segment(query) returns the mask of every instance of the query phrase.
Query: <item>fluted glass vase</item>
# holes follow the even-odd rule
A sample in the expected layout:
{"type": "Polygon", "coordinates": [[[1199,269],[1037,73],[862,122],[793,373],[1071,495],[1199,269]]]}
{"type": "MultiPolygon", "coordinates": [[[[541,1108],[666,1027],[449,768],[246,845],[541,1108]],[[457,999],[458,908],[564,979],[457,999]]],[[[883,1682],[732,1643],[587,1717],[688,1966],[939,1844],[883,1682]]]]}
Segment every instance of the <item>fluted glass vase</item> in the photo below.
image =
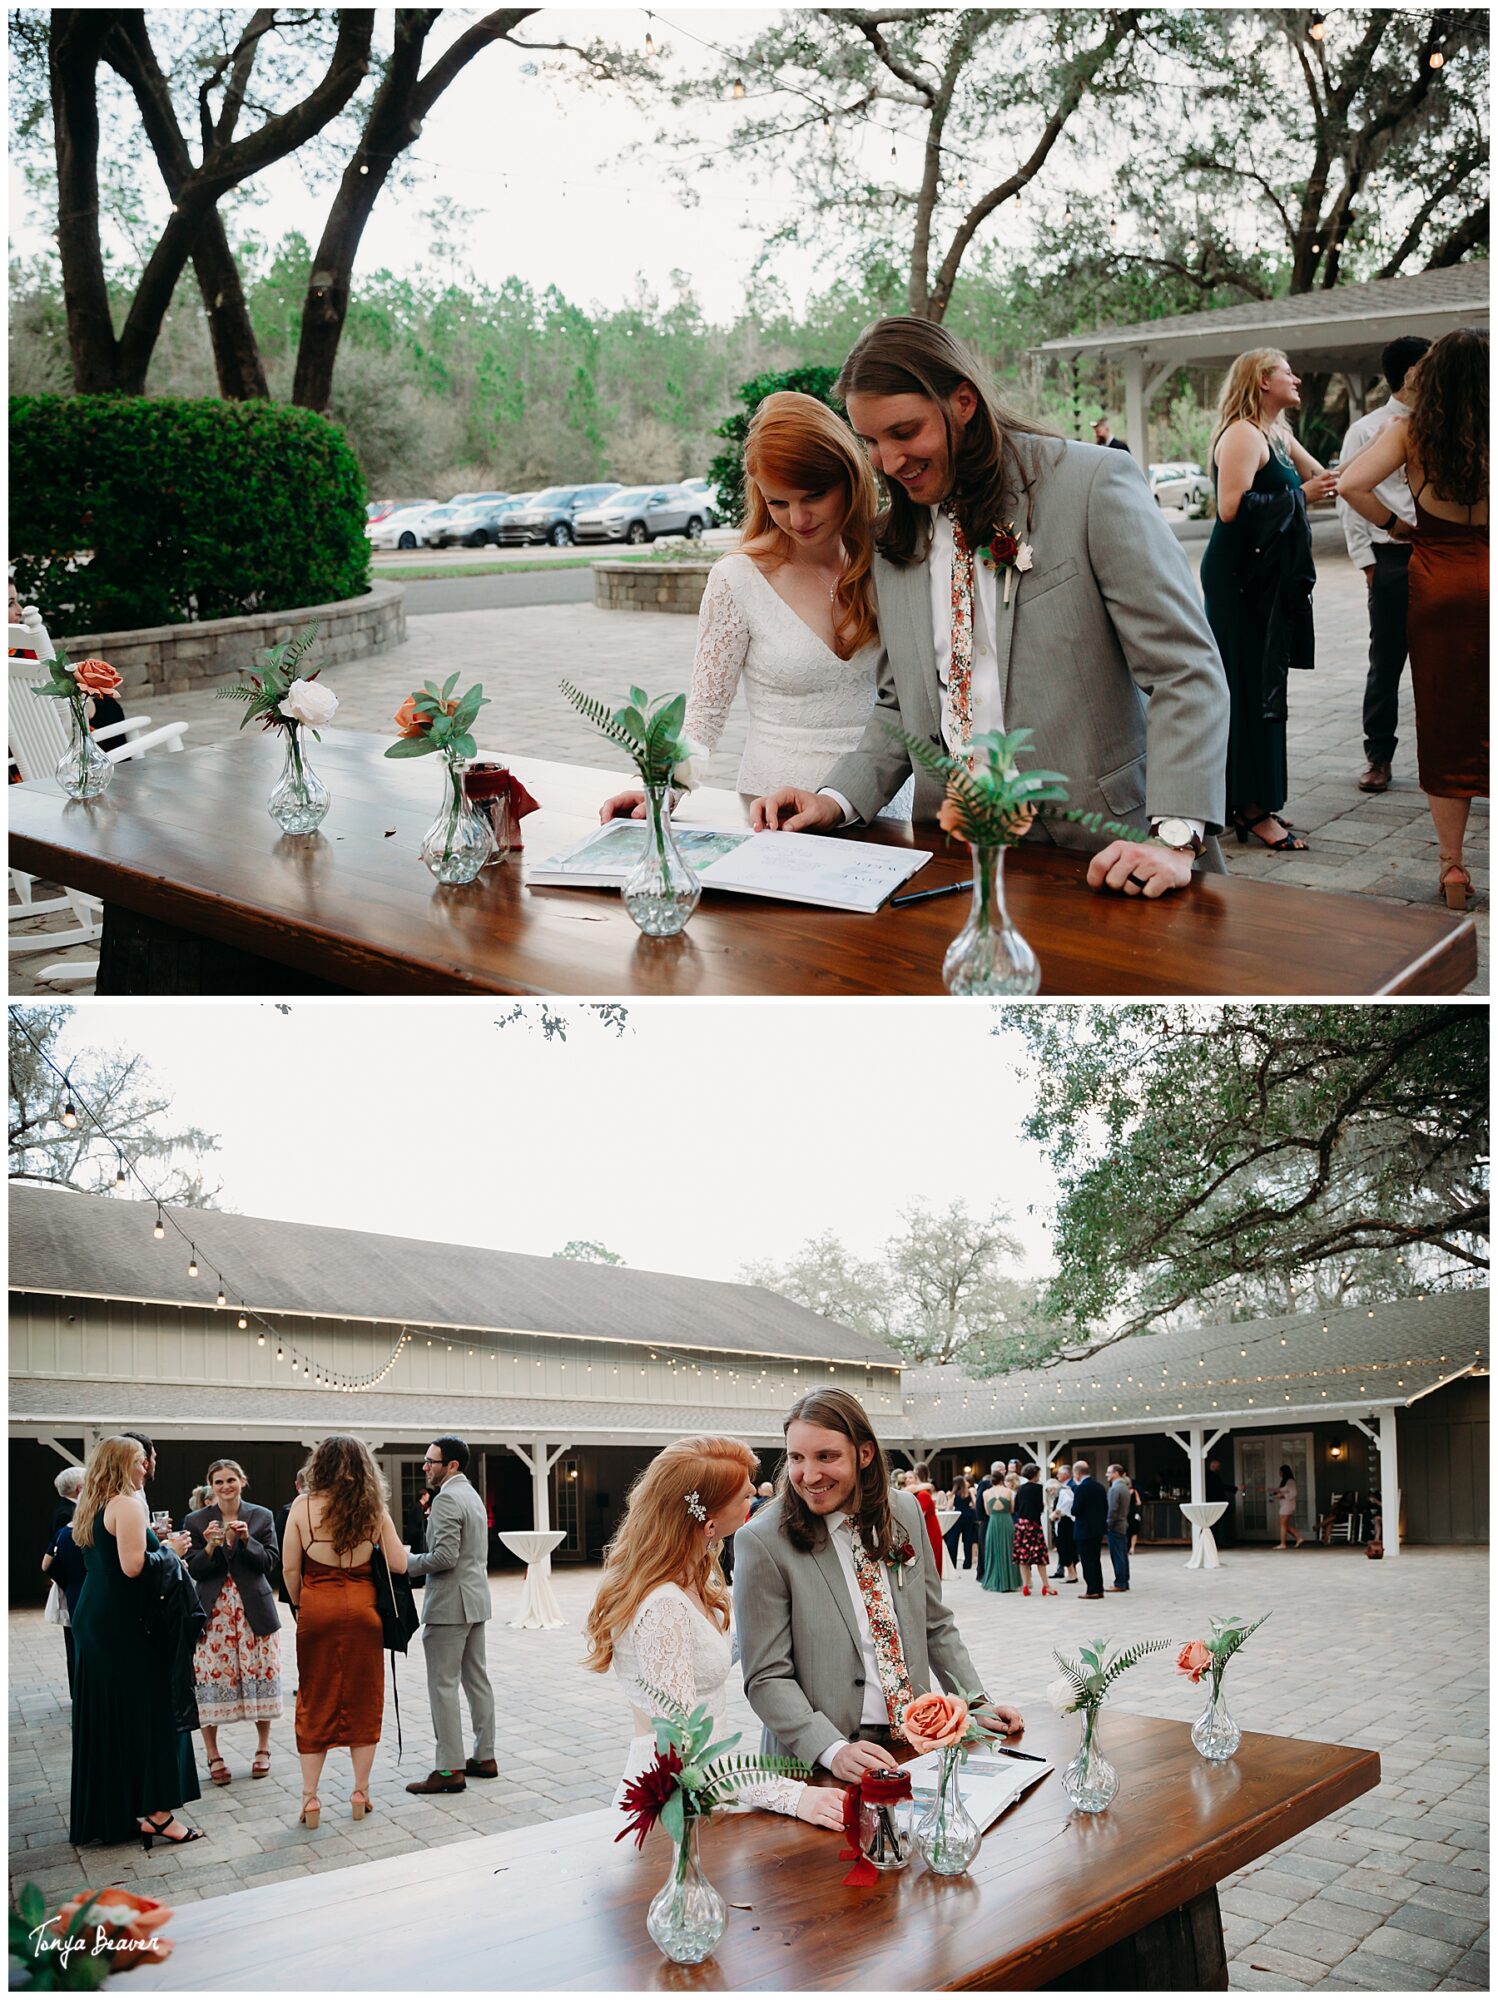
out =
{"type": "Polygon", "coordinates": [[[73,800],[88,800],[99,797],[107,788],[112,778],[114,766],[96,744],[89,730],[80,703],[70,703],[70,739],[67,748],[55,766],[55,775],[60,788],[73,800]]]}
{"type": "Polygon", "coordinates": [[[971,849],[973,868],[972,900],[967,923],[949,947],[943,964],[943,981],[950,994],[966,996],[1029,995],[1040,987],[1040,966],[1034,952],[1010,921],[1004,894],[1004,847],[975,845],[971,849]]]}
{"type": "Polygon", "coordinates": [[[644,934],[655,937],[673,936],[683,931],[701,896],[701,881],[678,851],[670,824],[670,786],[657,785],[645,787],[646,842],[641,860],[622,888],[622,897],[629,915],[644,934]]]}
{"type": "Polygon", "coordinates": [[[444,759],[443,807],[427,832],[421,847],[421,858],[438,881],[447,884],[471,884],[495,850],[494,832],[487,816],[465,792],[463,762],[444,759]]]}
{"type": "Polygon", "coordinates": [[[1082,1742],[1078,1753],[1062,1771],[1063,1786],[1076,1809],[1081,1812],[1094,1813],[1104,1810],[1116,1796],[1120,1782],[1118,1772],[1104,1756],[1098,1738],[1098,1711],[1094,1707],[1084,1710],[1082,1742]]]}
{"type": "Polygon", "coordinates": [[[940,1753],[936,1795],[915,1830],[915,1842],[930,1872],[941,1875],[957,1875],[966,1872],[980,1844],[981,1832],[963,1804],[959,1779],[960,1757],[954,1748],[940,1753]]]}
{"type": "Polygon", "coordinates": [[[1200,1755],[1208,1761],[1221,1762],[1233,1757],[1241,1740],[1241,1731],[1229,1712],[1220,1684],[1212,1688],[1207,1707],[1192,1727],[1192,1740],[1200,1755]]]}
{"type": "Polygon", "coordinates": [[[673,1844],[671,1873],[649,1906],[646,1923],[650,1936],[667,1959],[678,1964],[697,1964],[710,1955],[727,1927],[727,1904],[702,1873],[698,1845],[700,1820],[694,1816],[686,1817],[682,1839],[673,1844]]]}
{"type": "Polygon", "coordinates": [[[331,794],[310,765],[298,724],[284,728],[285,754],[281,776],[266,805],[270,815],[286,834],[307,834],[319,828],[331,805],[331,794]]]}

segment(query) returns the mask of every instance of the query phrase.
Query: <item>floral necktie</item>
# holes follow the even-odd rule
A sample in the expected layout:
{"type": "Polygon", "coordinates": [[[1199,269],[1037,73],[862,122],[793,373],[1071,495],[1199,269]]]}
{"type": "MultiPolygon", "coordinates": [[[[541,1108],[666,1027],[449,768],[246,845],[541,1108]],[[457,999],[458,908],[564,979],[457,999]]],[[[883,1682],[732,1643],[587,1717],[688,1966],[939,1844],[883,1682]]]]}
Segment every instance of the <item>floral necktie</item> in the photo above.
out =
{"type": "Polygon", "coordinates": [[[972,671],[973,667],[975,559],[963,530],[955,502],[947,500],[941,509],[952,525],[953,551],[951,578],[951,646],[948,689],[954,752],[965,750],[972,736],[972,671]]]}
{"type": "Polygon", "coordinates": [[[901,1713],[915,1696],[905,1663],[897,1619],[884,1566],[868,1554],[854,1522],[848,1521],[844,1527],[851,1535],[855,1577],[867,1612],[882,1692],[885,1698],[891,1728],[898,1728],[901,1713]]]}

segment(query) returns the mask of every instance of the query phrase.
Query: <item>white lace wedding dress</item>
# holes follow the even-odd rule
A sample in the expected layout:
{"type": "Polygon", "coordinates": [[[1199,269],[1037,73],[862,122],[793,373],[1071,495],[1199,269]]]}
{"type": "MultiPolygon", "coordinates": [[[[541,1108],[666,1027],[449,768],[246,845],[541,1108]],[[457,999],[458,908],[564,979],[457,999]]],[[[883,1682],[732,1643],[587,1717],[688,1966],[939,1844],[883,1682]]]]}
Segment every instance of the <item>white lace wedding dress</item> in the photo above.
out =
{"type": "MultiPolygon", "coordinates": [[[[712,750],[717,746],[741,682],[748,710],[748,733],[736,781],[738,792],[759,795],[787,784],[816,790],[836,760],[859,744],[875,698],[875,678],[880,649],[877,639],[845,661],[832,651],[781,597],[748,556],[735,551],[714,564],[703,598],[683,733],[712,750]]],[[[885,810],[887,816],[910,818],[909,802],[904,793],[885,810]]]]}
{"type": "MultiPolygon", "coordinates": [[[[687,1711],[705,1704],[715,1721],[713,1741],[718,1738],[733,1655],[730,1634],[722,1633],[678,1585],[662,1583],[648,1594],[615,1645],[612,1668],[634,1707],[634,1731],[614,1805],[622,1805],[625,1784],[650,1766],[657,1752],[649,1721],[658,1706],[647,1691],[647,1685],[674,1697],[687,1711]]],[[[796,1779],[768,1777],[739,1786],[732,1795],[735,1806],[795,1814],[804,1786],[796,1779]]],[[[757,1749],[757,1741],[737,1746],[737,1754],[750,1754],[757,1749]]]]}

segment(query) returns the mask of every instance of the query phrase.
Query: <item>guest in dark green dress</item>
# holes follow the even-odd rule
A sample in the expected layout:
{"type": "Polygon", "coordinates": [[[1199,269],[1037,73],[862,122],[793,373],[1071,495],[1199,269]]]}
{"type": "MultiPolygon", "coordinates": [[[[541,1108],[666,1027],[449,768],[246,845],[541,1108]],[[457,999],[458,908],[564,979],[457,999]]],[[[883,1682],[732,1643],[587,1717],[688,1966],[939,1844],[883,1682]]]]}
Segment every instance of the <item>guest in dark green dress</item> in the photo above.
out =
{"type": "Polygon", "coordinates": [[[1284,422],[1285,413],[1300,406],[1299,382],[1284,354],[1265,348],[1239,356],[1222,391],[1212,446],[1212,471],[1218,513],[1200,571],[1206,612],[1223,661],[1231,700],[1226,804],[1241,843],[1251,839],[1274,852],[1301,851],[1306,845],[1280,816],[1288,795],[1286,667],[1312,664],[1309,587],[1314,578],[1303,508],[1270,506],[1276,495],[1302,494],[1308,505],[1335,493],[1336,481],[1301,447],[1284,422]]]}
{"type": "Polygon", "coordinates": [[[990,1487],[984,1498],[989,1517],[987,1532],[984,1539],[983,1564],[979,1581],[984,1589],[1004,1592],[1019,1591],[1022,1581],[1014,1553],[1013,1491],[1002,1482],[990,1487]]]}
{"type": "Polygon", "coordinates": [[[70,1837],[75,1844],[161,1838],[177,1845],[204,1836],[173,1818],[174,1808],[201,1796],[191,1738],[178,1728],[166,1664],[145,1633],[141,1616],[152,1562],[160,1563],[167,1547],[181,1557],[191,1540],[186,1534],[169,1535],[163,1545],[149,1526],[143,1490],[147,1460],[138,1441],[118,1436],[101,1442],[89,1461],[72,1531],[83,1554],[86,1574],[73,1624],[76,1655],[70,1837]]]}

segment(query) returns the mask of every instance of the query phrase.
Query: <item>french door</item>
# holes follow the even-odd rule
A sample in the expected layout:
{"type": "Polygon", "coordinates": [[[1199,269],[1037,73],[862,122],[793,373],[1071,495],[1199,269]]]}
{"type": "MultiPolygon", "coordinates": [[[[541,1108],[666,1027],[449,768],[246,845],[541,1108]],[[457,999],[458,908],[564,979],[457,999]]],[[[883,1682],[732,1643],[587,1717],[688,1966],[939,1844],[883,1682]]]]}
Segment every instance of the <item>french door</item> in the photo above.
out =
{"type": "Polygon", "coordinates": [[[1316,1501],[1313,1489],[1313,1440],[1311,1432],[1268,1436],[1261,1434],[1238,1435],[1235,1441],[1235,1456],[1238,1475],[1237,1516],[1239,1538],[1246,1540],[1278,1540],[1278,1504],[1271,1495],[1280,1482],[1280,1465],[1289,1465],[1297,1485],[1297,1506],[1293,1522],[1302,1534],[1308,1534],[1316,1518],[1316,1501]]]}

